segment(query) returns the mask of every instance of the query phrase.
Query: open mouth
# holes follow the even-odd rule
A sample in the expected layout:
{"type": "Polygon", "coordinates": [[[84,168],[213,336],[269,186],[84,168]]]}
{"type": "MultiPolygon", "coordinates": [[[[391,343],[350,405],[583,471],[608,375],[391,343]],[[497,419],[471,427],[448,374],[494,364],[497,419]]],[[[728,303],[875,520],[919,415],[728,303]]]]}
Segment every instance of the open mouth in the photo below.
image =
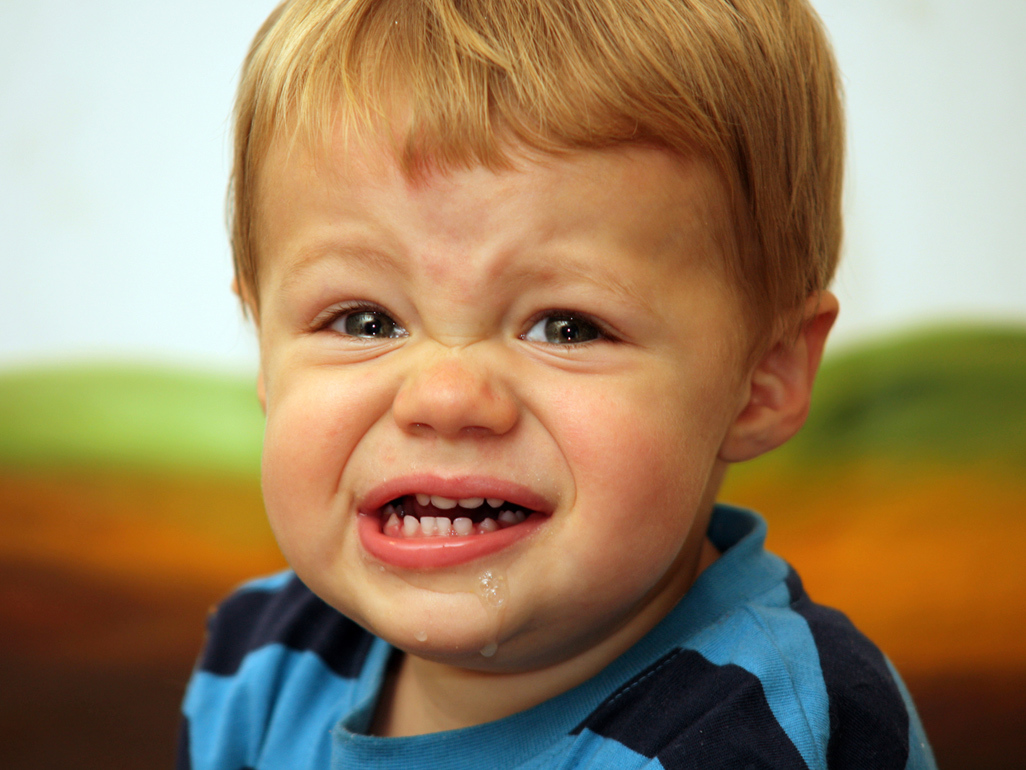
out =
{"type": "Polygon", "coordinates": [[[410,494],[392,500],[379,509],[385,536],[399,538],[466,537],[487,534],[511,527],[524,522],[534,511],[513,504],[503,499],[474,497],[457,499],[425,494],[410,494]]]}
{"type": "Polygon", "coordinates": [[[425,475],[396,477],[367,492],[359,506],[358,529],[360,542],[367,555],[384,565],[417,571],[451,568],[495,555],[531,538],[551,519],[555,506],[550,499],[514,482],[483,476],[441,477],[425,475]]]}

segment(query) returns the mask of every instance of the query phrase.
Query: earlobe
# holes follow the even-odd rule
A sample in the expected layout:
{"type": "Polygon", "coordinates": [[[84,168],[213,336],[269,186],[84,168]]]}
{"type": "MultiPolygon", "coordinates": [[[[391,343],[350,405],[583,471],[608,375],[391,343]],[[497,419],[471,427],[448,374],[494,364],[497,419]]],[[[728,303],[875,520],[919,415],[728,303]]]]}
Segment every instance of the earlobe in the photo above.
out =
{"type": "Polygon", "coordinates": [[[754,367],[749,378],[746,401],[730,428],[720,449],[719,459],[731,463],[749,460],[781,445],[793,436],[803,425],[810,405],[813,382],[821,360],[826,339],[838,313],[838,301],[832,293],[825,291],[809,298],[806,304],[803,326],[796,340],[781,340],[769,350],[754,367]]]}
{"type": "MultiPolygon", "coordinates": [[[[247,295],[243,290],[239,283],[238,278],[234,277],[231,284],[231,290],[240,300],[243,304],[244,308],[249,311],[259,330],[259,320],[247,295]]],[[[262,367],[258,372],[256,387],[257,396],[262,409],[266,416],[267,411],[266,398],[266,389],[262,367]]]]}
{"type": "Polygon", "coordinates": [[[258,372],[256,387],[257,396],[263,411],[266,416],[267,408],[266,390],[264,376],[262,369],[258,372]]]}
{"type": "Polygon", "coordinates": [[[231,287],[231,291],[238,299],[242,306],[244,316],[249,316],[259,329],[259,318],[256,305],[250,292],[241,284],[237,276],[232,278],[231,287]]]}

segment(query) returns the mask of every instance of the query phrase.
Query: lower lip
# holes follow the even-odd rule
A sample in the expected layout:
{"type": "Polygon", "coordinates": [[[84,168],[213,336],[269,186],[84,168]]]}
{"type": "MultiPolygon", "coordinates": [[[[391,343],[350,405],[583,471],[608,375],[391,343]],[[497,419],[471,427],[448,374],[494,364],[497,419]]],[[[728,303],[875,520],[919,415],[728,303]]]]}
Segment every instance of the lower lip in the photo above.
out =
{"type": "Polygon", "coordinates": [[[464,536],[410,538],[395,538],[384,535],[380,517],[373,514],[358,515],[358,532],[363,547],[370,556],[386,564],[400,568],[415,570],[429,570],[461,565],[499,552],[533,534],[548,517],[540,514],[533,514],[522,523],[489,533],[464,536]]]}

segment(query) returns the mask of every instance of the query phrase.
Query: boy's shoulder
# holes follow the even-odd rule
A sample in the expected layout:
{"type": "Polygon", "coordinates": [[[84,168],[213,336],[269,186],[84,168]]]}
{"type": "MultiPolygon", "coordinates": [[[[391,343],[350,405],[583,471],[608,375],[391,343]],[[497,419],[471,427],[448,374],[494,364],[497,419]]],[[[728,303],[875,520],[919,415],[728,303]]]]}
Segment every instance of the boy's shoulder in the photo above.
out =
{"type": "Polygon", "coordinates": [[[784,582],[788,600],[744,602],[698,633],[685,638],[650,667],[631,679],[588,717],[581,727],[617,742],[642,755],[658,759],[661,767],[688,768],[717,767],[828,768],[841,770],[927,768],[933,766],[924,734],[904,685],[883,654],[841,612],[811,602],[795,572],[789,569],[784,582]]]}
{"type": "Polygon", "coordinates": [[[234,676],[251,656],[273,647],[288,654],[307,654],[316,656],[326,669],[340,677],[351,678],[359,672],[372,637],[357,625],[328,605],[305,586],[290,569],[282,572],[244,584],[220,604],[208,621],[207,643],[199,663],[199,670],[222,676],[234,676]]]}
{"type": "MultiPolygon", "coordinates": [[[[840,613],[811,602],[794,570],[764,549],[765,523],[752,513],[721,506],[715,516],[709,534],[724,555],[704,573],[678,607],[643,640],[594,680],[520,715],[476,729],[479,750],[494,742],[492,756],[508,756],[510,767],[551,767],[555,757],[588,756],[589,766],[690,768],[727,766],[865,768],[933,767],[915,712],[899,678],[880,651],[840,613]],[[514,760],[508,741],[510,733],[531,734],[533,749],[514,760]]],[[[373,697],[391,649],[321,601],[290,572],[244,586],[223,603],[211,620],[208,644],[186,702],[186,720],[200,729],[188,741],[234,741],[239,766],[263,767],[278,737],[292,743],[298,734],[311,736],[311,764],[289,764],[295,767],[330,766],[333,747],[329,735],[338,723],[355,726],[354,711],[373,697]],[[235,736],[210,730],[212,718],[238,732],[235,736]],[[318,707],[305,700],[301,711],[290,707],[316,690],[318,707]]]]}
{"type": "Polygon", "coordinates": [[[645,670],[635,676],[590,715],[582,727],[660,761],[660,766],[681,768],[750,766],[789,768],[932,768],[934,762],[911,700],[899,676],[881,652],[843,613],[812,602],[796,572],[784,561],[764,550],[765,522],[751,512],[720,505],[710,527],[710,536],[724,556],[706,571],[654,635],[671,625],[669,649],[645,670]]]}
{"type": "Polygon", "coordinates": [[[326,740],[336,723],[360,696],[357,685],[368,654],[378,640],[316,596],[290,570],[244,584],[220,604],[209,616],[206,643],[185,695],[178,742],[178,770],[265,768],[326,768],[330,766],[330,743],[326,740]]]}

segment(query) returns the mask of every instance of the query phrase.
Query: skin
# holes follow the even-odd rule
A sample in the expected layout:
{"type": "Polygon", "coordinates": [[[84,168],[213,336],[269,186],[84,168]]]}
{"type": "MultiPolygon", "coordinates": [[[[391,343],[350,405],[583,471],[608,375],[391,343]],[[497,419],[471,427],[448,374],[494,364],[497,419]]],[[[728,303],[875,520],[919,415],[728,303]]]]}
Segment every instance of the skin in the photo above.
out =
{"type": "Polygon", "coordinates": [[[328,603],[405,652],[380,702],[374,731],[384,735],[411,735],[481,723],[531,707],[593,676],[663,619],[717,553],[703,535],[726,467],[781,444],[801,425],[822,346],[837,308],[829,293],[809,299],[805,330],[794,345],[776,344],[752,367],[743,367],[748,350],[740,308],[722,270],[730,226],[723,183],[708,164],[644,146],[569,153],[558,158],[519,153],[513,170],[495,172],[479,167],[410,179],[402,175],[383,146],[337,143],[320,151],[272,145],[259,177],[256,229],[260,267],[260,396],[267,415],[263,475],[266,510],[284,554],[304,582],[328,603]],[[359,533],[360,520],[383,486],[410,492],[415,487],[455,497],[513,483],[530,491],[543,514],[527,535],[486,556],[447,566],[396,565],[370,555],[359,533]],[[582,337],[574,345],[546,335],[546,319],[554,319],[582,337]],[[501,582],[502,607],[481,599],[482,577],[501,582]]]}

